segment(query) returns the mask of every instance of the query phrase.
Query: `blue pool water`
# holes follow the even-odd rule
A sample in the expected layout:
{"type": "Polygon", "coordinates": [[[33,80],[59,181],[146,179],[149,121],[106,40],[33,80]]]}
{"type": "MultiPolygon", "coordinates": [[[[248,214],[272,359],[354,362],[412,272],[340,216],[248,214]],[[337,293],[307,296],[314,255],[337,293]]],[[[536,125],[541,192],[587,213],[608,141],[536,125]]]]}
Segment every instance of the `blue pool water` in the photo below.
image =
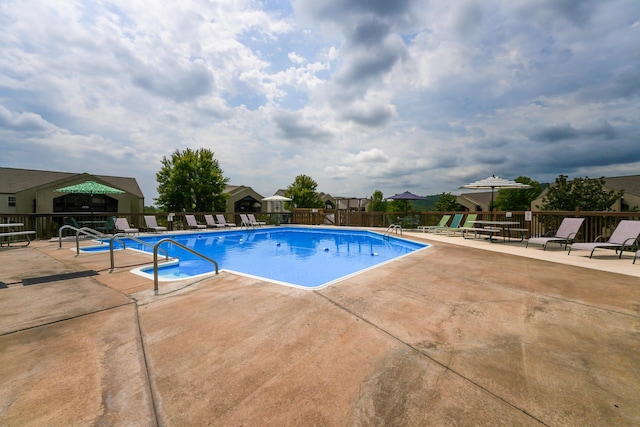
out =
{"type": "MultiPolygon", "coordinates": [[[[219,268],[304,288],[318,288],[334,281],[429,246],[428,245],[392,237],[384,238],[380,234],[366,231],[285,227],[264,228],[250,230],[219,231],[172,235],[166,234],[141,238],[154,245],[161,239],[169,237],[184,245],[213,259],[218,263],[219,268]]],[[[214,271],[213,265],[171,243],[164,243],[160,247],[168,252],[170,257],[180,258],[178,264],[159,267],[159,280],[170,280],[181,279],[214,271]]],[[[133,241],[125,240],[127,247],[151,252],[151,248],[143,247],[133,241]]],[[[153,268],[141,268],[139,274],[153,275],[153,268]]]]}

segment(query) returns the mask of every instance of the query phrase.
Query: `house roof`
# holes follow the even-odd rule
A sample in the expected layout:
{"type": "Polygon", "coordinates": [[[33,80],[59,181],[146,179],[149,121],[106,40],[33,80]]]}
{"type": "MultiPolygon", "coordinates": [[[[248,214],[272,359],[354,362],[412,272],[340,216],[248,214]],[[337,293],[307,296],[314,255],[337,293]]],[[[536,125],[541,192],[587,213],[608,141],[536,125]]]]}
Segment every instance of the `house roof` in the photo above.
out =
{"type": "Polygon", "coordinates": [[[36,187],[54,183],[58,181],[84,175],[91,177],[95,177],[114,187],[118,188],[143,199],[144,196],[135,178],[107,176],[103,175],[96,175],[85,173],[77,173],[21,169],[0,167],[0,193],[4,193],[13,194],[36,187]]]}
{"type": "MultiPolygon", "coordinates": [[[[604,188],[612,190],[624,190],[626,195],[631,195],[640,197],[640,175],[631,175],[627,176],[605,177],[605,181],[604,188]]],[[[546,196],[550,187],[556,184],[551,182],[550,186],[546,187],[534,202],[542,199],[542,197],[546,196]]]]}
{"type": "Polygon", "coordinates": [[[629,194],[633,195],[640,196],[640,175],[632,175],[628,176],[605,177],[605,186],[613,190],[624,190],[625,194],[629,194]]]}
{"type": "Polygon", "coordinates": [[[255,200],[262,201],[263,196],[258,193],[250,187],[242,185],[237,186],[235,185],[227,185],[225,188],[224,193],[228,193],[230,197],[233,197],[243,193],[246,193],[252,196],[255,200]]]}

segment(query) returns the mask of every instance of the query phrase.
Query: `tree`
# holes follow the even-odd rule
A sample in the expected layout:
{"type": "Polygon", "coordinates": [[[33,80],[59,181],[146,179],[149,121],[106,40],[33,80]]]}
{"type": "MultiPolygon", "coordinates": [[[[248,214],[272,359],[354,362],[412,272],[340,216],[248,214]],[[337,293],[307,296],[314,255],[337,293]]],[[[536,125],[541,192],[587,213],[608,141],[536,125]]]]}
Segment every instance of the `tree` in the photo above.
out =
{"type": "Polygon", "coordinates": [[[435,204],[435,210],[443,212],[450,211],[459,211],[463,209],[457,201],[457,196],[450,193],[445,193],[443,192],[438,198],[435,204]]]}
{"type": "Polygon", "coordinates": [[[587,177],[583,178],[575,178],[571,181],[567,180],[568,176],[562,175],[555,179],[555,184],[550,186],[546,195],[543,199],[542,210],[552,210],[569,211],[578,208],[587,211],[605,211],[610,210],[611,206],[624,195],[624,190],[617,191],[604,189],[605,182],[605,178],[591,179],[587,177]]]}
{"type": "Polygon", "coordinates": [[[402,199],[392,199],[388,206],[389,206],[390,211],[395,212],[403,212],[401,211],[408,212],[409,210],[413,210],[413,205],[410,200],[402,199]]]}
{"type": "Polygon", "coordinates": [[[519,176],[514,180],[519,183],[530,185],[532,188],[524,189],[500,189],[497,196],[494,204],[497,210],[508,211],[523,211],[531,209],[531,202],[541,194],[542,190],[542,186],[539,182],[535,181],[528,177],[524,176],[519,176]]]}
{"type": "Polygon", "coordinates": [[[288,188],[286,192],[287,197],[292,199],[291,203],[292,203],[294,207],[303,208],[319,208],[324,206],[324,203],[316,191],[317,187],[317,183],[309,176],[302,174],[297,176],[292,184],[288,188]]]}
{"type": "Polygon", "coordinates": [[[367,210],[371,212],[385,212],[387,209],[387,203],[384,199],[383,194],[380,190],[377,190],[373,193],[371,201],[367,207],[367,210]]]}
{"type": "Polygon", "coordinates": [[[207,149],[192,150],[188,148],[183,151],[176,150],[169,159],[163,155],[161,170],[156,174],[156,179],[159,184],[157,188],[159,197],[155,200],[160,207],[166,211],[213,212],[226,210],[227,195],[223,193],[229,178],[223,177],[223,172],[212,151],[207,149]]]}

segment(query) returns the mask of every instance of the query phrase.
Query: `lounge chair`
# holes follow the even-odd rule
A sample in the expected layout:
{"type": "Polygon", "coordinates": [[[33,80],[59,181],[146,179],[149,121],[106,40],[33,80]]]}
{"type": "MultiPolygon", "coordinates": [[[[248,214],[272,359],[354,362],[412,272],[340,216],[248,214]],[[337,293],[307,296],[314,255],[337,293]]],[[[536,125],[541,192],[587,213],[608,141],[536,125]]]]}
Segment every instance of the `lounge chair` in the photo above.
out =
{"type": "Polygon", "coordinates": [[[464,214],[455,214],[449,226],[439,227],[434,230],[435,234],[439,234],[450,231],[451,230],[457,229],[460,227],[460,223],[461,223],[464,216],[464,214]]]}
{"type": "Polygon", "coordinates": [[[639,255],[640,257],[640,250],[639,250],[637,251],[636,252],[634,256],[633,263],[634,265],[636,261],[636,260],[638,257],[639,255]]]}
{"type": "Polygon", "coordinates": [[[115,221],[115,230],[118,232],[122,232],[128,234],[139,234],[139,229],[130,226],[126,218],[117,218],[115,221]]]}
{"type": "Polygon", "coordinates": [[[187,222],[188,227],[194,229],[206,229],[207,227],[206,225],[198,223],[194,215],[185,215],[185,218],[187,222]]]}
{"type": "Polygon", "coordinates": [[[250,220],[246,214],[239,214],[241,221],[241,226],[244,227],[252,227],[258,225],[256,224],[250,220]]]}
{"type": "Polygon", "coordinates": [[[252,221],[255,225],[261,226],[266,225],[266,222],[262,221],[258,221],[255,217],[254,214],[247,214],[247,216],[251,222],[252,221]]]}
{"type": "Polygon", "coordinates": [[[234,223],[227,222],[226,219],[223,214],[216,214],[216,219],[218,223],[223,225],[227,227],[236,227],[236,224],[234,223]]]}
{"type": "Polygon", "coordinates": [[[102,226],[96,227],[96,230],[105,233],[111,232],[114,233],[116,229],[116,217],[112,216],[108,217],[104,225],[102,226]]]}
{"type": "Polygon", "coordinates": [[[570,246],[568,254],[569,254],[574,250],[591,250],[590,259],[597,248],[614,249],[620,251],[619,256],[620,259],[625,248],[631,248],[638,245],[638,236],[640,236],[640,221],[630,220],[621,220],[607,241],[602,241],[606,236],[598,236],[593,243],[575,243],[570,246]]]}
{"type": "Polygon", "coordinates": [[[78,229],[81,228],[74,217],[64,217],[63,221],[64,223],[64,225],[70,225],[78,229]]]}
{"type": "Polygon", "coordinates": [[[434,226],[418,226],[417,229],[422,231],[423,233],[426,232],[434,232],[435,229],[445,227],[451,217],[451,215],[443,215],[443,216],[438,224],[434,226]]]}
{"type": "Polygon", "coordinates": [[[543,250],[546,250],[547,244],[551,242],[562,244],[564,243],[564,249],[566,250],[568,244],[573,243],[579,230],[584,222],[584,218],[564,218],[555,234],[551,236],[542,236],[529,238],[526,245],[527,248],[529,244],[536,244],[543,245],[543,250]]]}
{"type": "Polygon", "coordinates": [[[223,228],[226,226],[223,224],[217,223],[214,219],[214,217],[210,214],[206,214],[208,215],[204,215],[207,227],[214,228],[223,228]]]}
{"type": "Polygon", "coordinates": [[[157,223],[157,218],[154,216],[144,216],[145,223],[146,225],[146,229],[151,230],[155,232],[158,232],[167,231],[167,228],[163,226],[159,226],[157,223]]]}
{"type": "Polygon", "coordinates": [[[465,221],[462,226],[454,229],[449,229],[447,233],[447,235],[449,235],[462,234],[463,229],[473,229],[474,227],[474,223],[477,218],[477,214],[470,214],[466,217],[465,221]]]}

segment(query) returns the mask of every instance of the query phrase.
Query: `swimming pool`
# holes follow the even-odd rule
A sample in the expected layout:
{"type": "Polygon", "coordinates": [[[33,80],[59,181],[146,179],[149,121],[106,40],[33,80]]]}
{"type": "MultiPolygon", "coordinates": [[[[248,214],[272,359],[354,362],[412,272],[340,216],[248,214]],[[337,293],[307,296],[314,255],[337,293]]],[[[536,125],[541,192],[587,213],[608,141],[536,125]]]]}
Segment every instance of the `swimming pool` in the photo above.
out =
{"type": "MultiPolygon", "coordinates": [[[[281,284],[309,289],[317,289],[352,275],[424,248],[429,245],[394,237],[384,237],[378,233],[358,230],[301,228],[295,227],[265,227],[250,230],[215,231],[184,234],[165,234],[140,238],[154,245],[160,240],[168,237],[216,261],[220,269],[276,282],[281,284]]],[[[164,243],[160,247],[168,252],[170,257],[179,259],[178,263],[161,265],[159,269],[159,280],[163,281],[183,279],[213,272],[213,265],[171,243],[164,243]]],[[[153,268],[148,266],[132,270],[137,274],[153,279],[153,268]]],[[[126,247],[151,252],[150,248],[125,239],[126,247]]]]}

